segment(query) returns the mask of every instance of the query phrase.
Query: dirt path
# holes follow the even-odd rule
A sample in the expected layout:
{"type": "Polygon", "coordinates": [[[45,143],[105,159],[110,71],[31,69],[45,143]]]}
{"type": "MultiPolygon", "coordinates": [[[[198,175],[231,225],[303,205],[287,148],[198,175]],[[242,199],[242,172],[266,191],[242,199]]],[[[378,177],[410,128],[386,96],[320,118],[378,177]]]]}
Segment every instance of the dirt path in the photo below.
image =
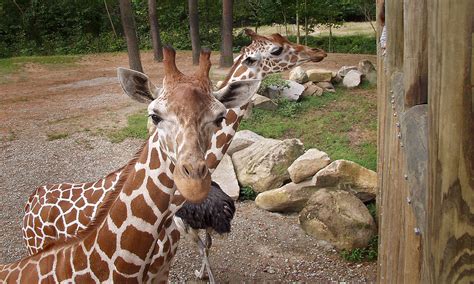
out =
{"type": "MultiPolygon", "coordinates": [[[[20,231],[24,205],[30,193],[40,184],[71,181],[78,182],[95,180],[126,163],[143,141],[130,139],[118,144],[113,144],[101,134],[103,130],[124,127],[128,115],[145,107],[123,96],[116,79],[116,67],[129,65],[125,53],[86,55],[76,65],[63,67],[46,67],[39,65],[27,65],[22,72],[8,77],[8,83],[0,85],[0,152],[1,156],[0,171],[0,263],[12,261],[26,255],[20,231]],[[48,137],[59,134],[67,138],[48,141],[48,137]]],[[[353,264],[342,260],[338,253],[308,236],[299,228],[296,215],[286,216],[257,209],[252,202],[239,202],[232,232],[226,239],[216,239],[211,254],[211,258],[218,281],[268,280],[307,281],[337,280],[342,281],[374,281],[376,267],[374,263],[353,264]]],[[[171,280],[195,280],[193,270],[199,268],[200,260],[196,249],[193,244],[183,239],[171,275],[171,280]]],[[[359,60],[368,58],[374,61],[373,56],[359,55],[330,54],[320,66],[335,69],[343,65],[357,64],[359,60]]],[[[152,54],[148,52],[142,55],[145,72],[158,84],[162,78],[161,64],[152,62],[152,54]]],[[[190,52],[178,52],[178,67],[187,73],[193,70],[190,52]]],[[[213,67],[210,74],[214,80],[222,79],[227,70],[213,67]]],[[[215,54],[211,59],[216,67],[219,59],[215,54]]]]}

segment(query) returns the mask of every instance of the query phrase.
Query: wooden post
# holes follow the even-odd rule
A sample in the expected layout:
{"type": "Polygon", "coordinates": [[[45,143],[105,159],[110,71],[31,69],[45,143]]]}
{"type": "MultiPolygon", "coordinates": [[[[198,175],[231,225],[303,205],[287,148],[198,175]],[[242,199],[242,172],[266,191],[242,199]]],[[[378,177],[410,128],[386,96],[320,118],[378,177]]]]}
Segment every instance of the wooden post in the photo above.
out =
{"type": "Polygon", "coordinates": [[[472,79],[473,63],[474,0],[458,0],[455,5],[451,1],[431,0],[428,4],[428,54],[429,62],[428,66],[429,140],[429,158],[427,204],[427,236],[424,257],[423,275],[425,283],[474,283],[474,277],[474,120],[472,79]]]}

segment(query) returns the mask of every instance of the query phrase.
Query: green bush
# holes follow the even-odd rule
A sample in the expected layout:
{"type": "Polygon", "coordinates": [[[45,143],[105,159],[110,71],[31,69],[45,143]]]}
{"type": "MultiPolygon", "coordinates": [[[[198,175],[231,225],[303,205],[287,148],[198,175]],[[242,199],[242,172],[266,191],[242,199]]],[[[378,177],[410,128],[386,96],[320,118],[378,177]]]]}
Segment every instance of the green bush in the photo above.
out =
{"type": "MultiPolygon", "coordinates": [[[[375,37],[360,35],[352,35],[348,36],[332,36],[332,46],[333,52],[338,53],[344,53],[367,54],[376,54],[376,41],[375,37]]],[[[329,36],[316,37],[312,36],[308,36],[308,46],[321,48],[325,50],[329,50],[329,36]]],[[[296,36],[289,36],[288,39],[293,42],[296,42],[296,36]]]]}
{"type": "Polygon", "coordinates": [[[246,200],[255,200],[257,194],[252,188],[247,186],[248,187],[242,187],[240,190],[239,200],[243,201],[246,200]]]}

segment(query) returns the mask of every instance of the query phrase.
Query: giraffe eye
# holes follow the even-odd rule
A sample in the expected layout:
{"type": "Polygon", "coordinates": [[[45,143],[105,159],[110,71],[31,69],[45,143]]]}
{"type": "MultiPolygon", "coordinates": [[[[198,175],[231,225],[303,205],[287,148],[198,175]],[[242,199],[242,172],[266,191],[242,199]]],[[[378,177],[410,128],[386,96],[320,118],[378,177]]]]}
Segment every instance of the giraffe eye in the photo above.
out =
{"type": "Polygon", "coordinates": [[[157,125],[161,120],[162,122],[162,117],[161,119],[158,115],[154,114],[150,114],[149,116],[152,120],[155,125],[157,125]]]}
{"type": "Polygon", "coordinates": [[[214,122],[217,126],[220,126],[225,118],[225,115],[222,115],[218,117],[214,122]]]}
{"type": "Polygon", "coordinates": [[[283,47],[276,47],[278,48],[274,48],[270,53],[273,55],[277,56],[281,54],[283,50],[283,47]]]}
{"type": "Polygon", "coordinates": [[[248,57],[242,62],[249,66],[251,66],[258,60],[254,58],[250,56],[248,57]]]}

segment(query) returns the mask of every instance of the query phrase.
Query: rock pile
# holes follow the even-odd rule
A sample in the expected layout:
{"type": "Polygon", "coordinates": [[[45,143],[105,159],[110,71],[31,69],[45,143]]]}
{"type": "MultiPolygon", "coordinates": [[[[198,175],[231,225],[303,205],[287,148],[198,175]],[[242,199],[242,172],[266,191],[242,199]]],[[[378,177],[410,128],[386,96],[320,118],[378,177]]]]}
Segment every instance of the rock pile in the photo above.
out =
{"type": "Polygon", "coordinates": [[[244,130],[236,133],[235,137],[229,148],[228,154],[213,174],[213,178],[217,181],[226,192],[232,191],[228,194],[237,200],[239,186],[249,186],[259,194],[254,202],[258,207],[268,211],[285,213],[294,212],[299,212],[301,227],[309,234],[320,240],[328,242],[340,249],[348,249],[367,246],[370,239],[376,232],[375,222],[363,203],[373,200],[376,195],[377,177],[376,173],[353,162],[345,160],[331,161],[328,154],[317,149],[310,149],[305,152],[303,145],[298,139],[287,139],[283,140],[267,139],[248,130],[244,130]]]}
{"type": "Polygon", "coordinates": [[[300,66],[293,69],[289,75],[289,80],[286,80],[286,86],[276,86],[270,85],[253,98],[253,105],[258,108],[273,110],[277,108],[277,99],[286,99],[292,101],[299,101],[302,97],[309,96],[321,96],[325,92],[334,93],[335,89],[334,85],[341,84],[348,88],[353,88],[359,86],[365,79],[372,84],[376,83],[377,77],[374,65],[368,60],[361,60],[357,66],[342,66],[337,72],[330,70],[320,68],[316,68],[305,70],[300,66]]]}

